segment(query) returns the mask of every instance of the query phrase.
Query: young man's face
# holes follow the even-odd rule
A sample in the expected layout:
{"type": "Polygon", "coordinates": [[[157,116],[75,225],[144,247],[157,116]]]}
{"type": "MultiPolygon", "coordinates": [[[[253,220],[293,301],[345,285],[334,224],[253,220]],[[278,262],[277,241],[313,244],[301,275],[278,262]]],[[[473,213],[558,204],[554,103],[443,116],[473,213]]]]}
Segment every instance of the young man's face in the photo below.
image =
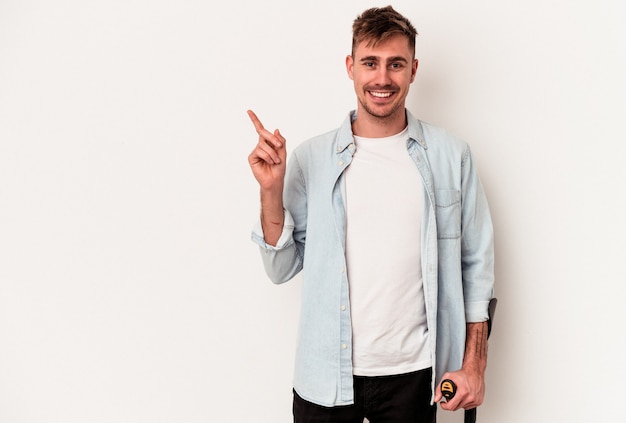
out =
{"type": "Polygon", "coordinates": [[[418,62],[413,56],[408,40],[405,36],[399,35],[379,43],[375,47],[364,41],[358,44],[352,56],[346,57],[346,64],[348,73],[353,82],[359,105],[358,111],[380,119],[390,118],[396,116],[400,113],[404,114],[404,106],[409,87],[415,78],[418,62]]]}

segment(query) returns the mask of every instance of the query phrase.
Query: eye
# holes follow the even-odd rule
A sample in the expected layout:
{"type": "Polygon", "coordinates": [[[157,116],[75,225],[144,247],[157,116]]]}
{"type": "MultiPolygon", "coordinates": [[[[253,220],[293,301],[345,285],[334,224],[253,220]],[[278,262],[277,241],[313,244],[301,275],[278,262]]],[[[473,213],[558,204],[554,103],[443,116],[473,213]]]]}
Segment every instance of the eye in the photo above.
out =
{"type": "Polygon", "coordinates": [[[390,68],[395,69],[401,69],[403,66],[403,64],[398,62],[394,63],[392,63],[390,64],[390,68]]]}
{"type": "Polygon", "coordinates": [[[363,62],[364,66],[369,67],[374,67],[375,65],[375,63],[371,61],[365,61],[367,62],[363,62]]]}

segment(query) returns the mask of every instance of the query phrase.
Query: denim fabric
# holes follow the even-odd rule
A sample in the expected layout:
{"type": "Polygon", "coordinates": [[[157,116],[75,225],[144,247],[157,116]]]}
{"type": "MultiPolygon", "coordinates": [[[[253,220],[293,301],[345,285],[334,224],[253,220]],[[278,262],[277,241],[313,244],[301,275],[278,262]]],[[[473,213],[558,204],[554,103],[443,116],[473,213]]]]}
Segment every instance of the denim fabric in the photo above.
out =
{"type": "MultiPolygon", "coordinates": [[[[303,269],[302,301],[294,376],[294,387],[301,397],[308,401],[325,406],[347,405],[354,402],[353,376],[352,372],[350,308],[345,256],[345,240],[346,218],[344,198],[345,186],[344,171],[350,165],[355,149],[351,127],[356,112],[351,112],[339,128],[302,143],[293,151],[288,161],[284,195],[285,223],[282,234],[276,246],[266,245],[259,221],[252,232],[252,239],[259,245],[266,272],[274,283],[282,283],[291,279],[303,269]]],[[[441,129],[417,120],[407,111],[409,135],[407,150],[421,174],[424,188],[424,209],[422,225],[422,257],[421,261],[433,371],[432,388],[440,380],[443,373],[461,368],[464,351],[466,323],[486,321],[488,304],[493,295],[494,271],[493,229],[488,204],[467,145],[441,129]]]]}

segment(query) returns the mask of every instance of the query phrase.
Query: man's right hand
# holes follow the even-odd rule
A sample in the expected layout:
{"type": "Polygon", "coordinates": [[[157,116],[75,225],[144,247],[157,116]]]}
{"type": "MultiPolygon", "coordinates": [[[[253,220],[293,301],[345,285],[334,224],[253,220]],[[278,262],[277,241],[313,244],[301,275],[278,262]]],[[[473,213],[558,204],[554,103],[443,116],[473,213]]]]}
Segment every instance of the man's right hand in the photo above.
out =
{"type": "Polygon", "coordinates": [[[254,112],[248,109],[248,114],[259,136],[258,143],[247,159],[255,177],[261,188],[261,222],[266,243],[275,246],[280,238],[284,222],[284,215],[282,198],[286,165],[286,141],[277,128],[273,133],[266,130],[254,112]]]}
{"type": "Polygon", "coordinates": [[[254,112],[248,109],[248,114],[259,136],[258,143],[248,157],[248,161],[254,175],[262,190],[273,191],[280,191],[282,196],[282,190],[286,168],[286,149],[285,145],[286,141],[277,128],[273,133],[266,130],[254,112]]]}

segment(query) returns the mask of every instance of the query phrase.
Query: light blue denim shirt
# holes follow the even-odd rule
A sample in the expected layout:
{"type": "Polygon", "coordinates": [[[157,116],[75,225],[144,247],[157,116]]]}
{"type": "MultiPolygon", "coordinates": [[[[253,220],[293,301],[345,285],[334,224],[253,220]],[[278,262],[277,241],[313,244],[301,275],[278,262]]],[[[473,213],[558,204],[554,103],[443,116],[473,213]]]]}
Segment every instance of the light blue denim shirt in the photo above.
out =
{"type": "MultiPolygon", "coordinates": [[[[284,194],[285,222],[282,234],[275,247],[265,243],[260,223],[253,229],[252,238],[259,245],[267,274],[273,282],[279,284],[290,280],[303,269],[301,312],[295,362],[294,389],[304,399],[323,406],[348,405],[354,402],[353,387],[350,305],[345,253],[346,215],[344,198],[345,170],[351,163],[355,148],[351,125],[356,115],[353,110],[338,129],[304,142],[295,149],[288,162],[284,194]]],[[[425,203],[422,226],[422,254],[421,261],[433,373],[433,388],[445,372],[461,369],[465,346],[466,323],[487,321],[488,317],[488,304],[493,295],[494,271],[493,231],[488,205],[467,145],[441,129],[417,120],[407,111],[408,129],[407,152],[413,159],[422,177],[425,203]]]]}

